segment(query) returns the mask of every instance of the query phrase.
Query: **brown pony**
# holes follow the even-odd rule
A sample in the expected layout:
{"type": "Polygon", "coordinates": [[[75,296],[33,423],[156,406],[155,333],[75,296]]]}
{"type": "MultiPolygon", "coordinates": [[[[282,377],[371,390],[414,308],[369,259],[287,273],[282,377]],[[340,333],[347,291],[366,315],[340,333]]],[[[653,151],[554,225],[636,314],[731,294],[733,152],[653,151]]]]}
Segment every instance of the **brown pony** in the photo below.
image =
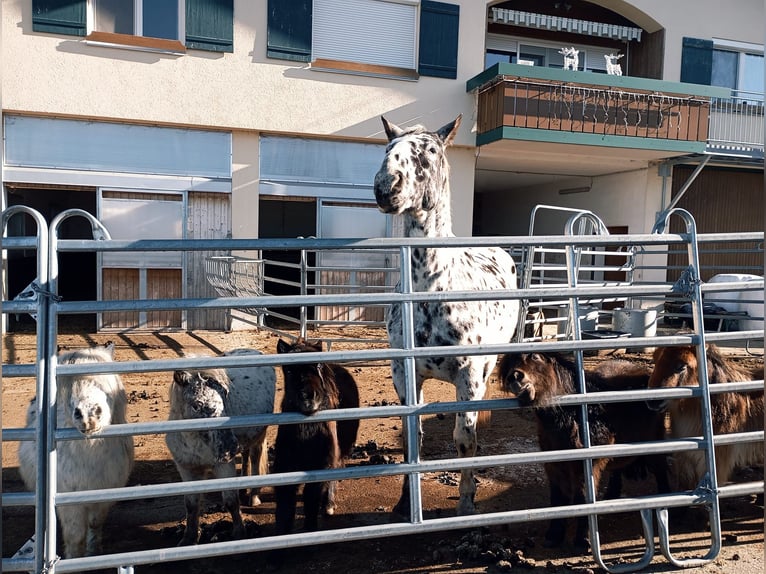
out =
{"type": "MultiPolygon", "coordinates": [[[[581,406],[558,406],[554,403],[558,397],[576,392],[576,365],[570,358],[554,353],[532,353],[528,354],[508,354],[502,357],[500,364],[500,380],[504,389],[515,394],[522,405],[534,407],[538,423],[538,444],[543,451],[583,448],[581,413],[581,406]]],[[[664,436],[664,416],[649,409],[643,401],[621,403],[591,404],[587,406],[591,445],[599,445],[662,440],[664,436]]],[[[611,472],[607,493],[607,498],[618,498],[621,493],[621,480],[623,472],[629,477],[643,477],[647,469],[655,475],[659,493],[670,492],[666,457],[662,455],[639,456],[593,459],[593,481],[598,492],[604,471],[611,472]]],[[[598,368],[585,373],[587,391],[611,391],[646,388],[650,373],[649,369],[639,364],[620,360],[612,360],[601,364],[598,368]]],[[[584,465],[580,460],[548,463],[544,465],[549,484],[551,505],[555,506],[585,503],[584,465]]],[[[563,542],[566,528],[565,519],[557,518],[552,520],[545,536],[545,546],[558,546],[563,542]]],[[[589,543],[587,537],[587,517],[578,517],[574,544],[580,550],[587,550],[589,543]]]]}
{"type": "MultiPolygon", "coordinates": [[[[274,473],[329,469],[342,467],[344,458],[349,456],[356,440],[359,424],[358,418],[340,421],[309,422],[279,425],[275,446],[274,473]]],[[[309,416],[323,410],[342,408],[358,408],[360,403],[357,385],[349,371],[340,365],[317,362],[304,364],[282,364],[285,390],[281,408],[282,412],[297,412],[309,416]]],[[[317,530],[320,509],[327,515],[334,514],[336,482],[307,482],[303,489],[305,525],[307,530],[317,530]]],[[[292,531],[295,515],[298,484],[277,486],[275,490],[276,506],[276,528],[279,535],[292,531]]],[[[322,343],[310,343],[300,338],[292,345],[280,339],[277,345],[277,352],[281,354],[291,353],[322,352],[322,343]]]]}
{"type": "MultiPolygon", "coordinates": [[[[714,434],[722,434],[764,430],[764,398],[763,391],[749,393],[723,393],[711,395],[711,412],[714,434]]],[[[699,380],[696,348],[692,346],[658,347],[654,353],[654,369],[649,381],[649,388],[672,388],[684,386],[698,386],[699,380]]],[[[670,415],[670,436],[677,438],[702,435],[702,419],[700,398],[691,398],[649,402],[650,408],[659,411],[667,410],[670,415]]],[[[734,470],[739,467],[764,464],[764,444],[760,442],[747,442],[740,444],[722,445],[715,448],[717,483],[723,484],[729,481],[734,470]]],[[[751,370],[738,366],[724,357],[715,345],[708,345],[706,351],[709,384],[764,379],[764,366],[751,370]]],[[[705,472],[705,457],[702,450],[674,453],[674,462],[676,486],[681,489],[691,490],[697,487],[705,472]]]]}

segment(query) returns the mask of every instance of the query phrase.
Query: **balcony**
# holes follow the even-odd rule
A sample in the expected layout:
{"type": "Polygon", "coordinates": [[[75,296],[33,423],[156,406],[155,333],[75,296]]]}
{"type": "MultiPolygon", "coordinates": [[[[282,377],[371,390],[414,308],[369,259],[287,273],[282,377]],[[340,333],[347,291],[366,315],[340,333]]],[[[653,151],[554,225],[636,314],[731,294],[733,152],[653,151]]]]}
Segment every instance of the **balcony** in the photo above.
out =
{"type": "MultiPolygon", "coordinates": [[[[728,108],[721,103],[730,101],[731,91],[725,88],[670,82],[625,76],[616,76],[505,63],[498,63],[468,81],[466,90],[478,93],[477,145],[481,146],[504,140],[524,140],[533,142],[576,145],[629,150],[644,150],[648,155],[665,156],[705,153],[710,151],[711,129],[716,129],[716,145],[724,145],[722,126],[728,108]]],[[[760,141],[763,149],[763,117],[761,108],[760,120],[761,124],[760,141]]],[[[751,114],[743,122],[750,126],[755,116],[751,114]]]]}
{"type": "Polygon", "coordinates": [[[737,91],[732,93],[732,97],[727,99],[715,99],[711,102],[709,126],[708,130],[707,153],[759,160],[764,160],[764,94],[737,91]]]}

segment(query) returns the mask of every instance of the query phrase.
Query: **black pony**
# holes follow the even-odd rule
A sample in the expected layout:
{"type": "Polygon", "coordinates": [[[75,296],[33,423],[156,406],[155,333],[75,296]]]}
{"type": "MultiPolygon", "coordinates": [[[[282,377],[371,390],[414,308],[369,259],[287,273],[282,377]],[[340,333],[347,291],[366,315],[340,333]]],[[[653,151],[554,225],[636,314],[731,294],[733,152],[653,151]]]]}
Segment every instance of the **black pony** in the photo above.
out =
{"type": "MultiPolygon", "coordinates": [[[[276,439],[273,472],[279,473],[339,468],[343,466],[343,459],[349,456],[356,441],[359,424],[359,419],[338,421],[310,422],[279,425],[276,439]]],[[[284,376],[284,396],[281,407],[282,412],[298,412],[308,416],[323,410],[342,408],[358,408],[360,403],[357,385],[349,371],[340,365],[317,362],[313,363],[281,365],[284,376]]],[[[336,482],[331,481],[306,483],[303,490],[305,525],[307,530],[317,530],[320,509],[327,515],[334,514],[336,482]]],[[[275,489],[276,501],[276,527],[278,535],[289,533],[294,525],[298,485],[278,485],[275,489]]],[[[301,338],[291,345],[279,339],[277,346],[278,354],[314,352],[322,352],[322,343],[309,343],[301,338]]]]}

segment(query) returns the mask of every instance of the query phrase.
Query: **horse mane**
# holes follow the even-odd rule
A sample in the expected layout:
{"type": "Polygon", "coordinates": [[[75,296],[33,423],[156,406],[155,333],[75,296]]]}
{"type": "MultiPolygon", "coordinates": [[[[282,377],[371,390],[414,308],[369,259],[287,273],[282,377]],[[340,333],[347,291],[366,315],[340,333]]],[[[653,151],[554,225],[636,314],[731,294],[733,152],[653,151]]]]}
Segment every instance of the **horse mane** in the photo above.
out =
{"type": "Polygon", "coordinates": [[[751,380],[751,373],[731,362],[727,361],[716,345],[711,344],[707,346],[708,372],[708,378],[710,383],[719,383],[739,381],[747,381],[751,380]]]}

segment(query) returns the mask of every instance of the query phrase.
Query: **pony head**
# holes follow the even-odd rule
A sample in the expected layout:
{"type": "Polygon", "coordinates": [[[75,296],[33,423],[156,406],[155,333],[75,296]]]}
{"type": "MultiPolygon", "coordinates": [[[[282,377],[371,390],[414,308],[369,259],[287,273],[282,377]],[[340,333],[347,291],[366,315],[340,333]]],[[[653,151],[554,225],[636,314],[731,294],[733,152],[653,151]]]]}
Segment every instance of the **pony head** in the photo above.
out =
{"type": "MultiPolygon", "coordinates": [[[[305,415],[311,415],[322,410],[337,408],[339,400],[337,388],[333,371],[329,365],[321,362],[300,364],[283,364],[282,368],[285,384],[285,393],[282,410],[289,412],[300,412],[305,415]]],[[[299,338],[295,343],[289,344],[280,339],[277,345],[278,354],[313,352],[322,352],[321,342],[311,343],[299,338]]]]}
{"type": "Polygon", "coordinates": [[[112,415],[111,401],[100,385],[92,378],[77,378],[73,383],[69,403],[69,413],[72,425],[84,435],[92,435],[98,433],[111,423],[112,415]]]}
{"type": "MultiPolygon", "coordinates": [[[[657,347],[653,354],[654,367],[648,383],[648,388],[673,388],[698,384],[697,371],[697,358],[695,346],[681,346],[679,347],[657,347]]],[[[647,405],[653,410],[658,411],[664,410],[667,406],[668,400],[647,401],[647,405]]]]}
{"type": "Polygon", "coordinates": [[[381,117],[386,135],[389,141],[382,164],[374,179],[374,192],[379,209],[385,213],[401,214],[407,211],[431,211],[437,206],[440,199],[437,194],[448,186],[449,170],[445,150],[453,141],[459,127],[462,115],[459,115],[456,119],[434,132],[429,132],[422,126],[418,125],[403,129],[381,117]]]}
{"type": "MultiPolygon", "coordinates": [[[[209,369],[199,371],[179,370],[174,372],[173,384],[176,388],[170,391],[179,393],[181,413],[183,419],[206,418],[213,418],[227,415],[229,378],[223,369],[209,369]]],[[[203,440],[210,448],[219,462],[230,462],[236,455],[239,449],[239,444],[231,428],[204,431],[198,431],[203,440]]]]}

